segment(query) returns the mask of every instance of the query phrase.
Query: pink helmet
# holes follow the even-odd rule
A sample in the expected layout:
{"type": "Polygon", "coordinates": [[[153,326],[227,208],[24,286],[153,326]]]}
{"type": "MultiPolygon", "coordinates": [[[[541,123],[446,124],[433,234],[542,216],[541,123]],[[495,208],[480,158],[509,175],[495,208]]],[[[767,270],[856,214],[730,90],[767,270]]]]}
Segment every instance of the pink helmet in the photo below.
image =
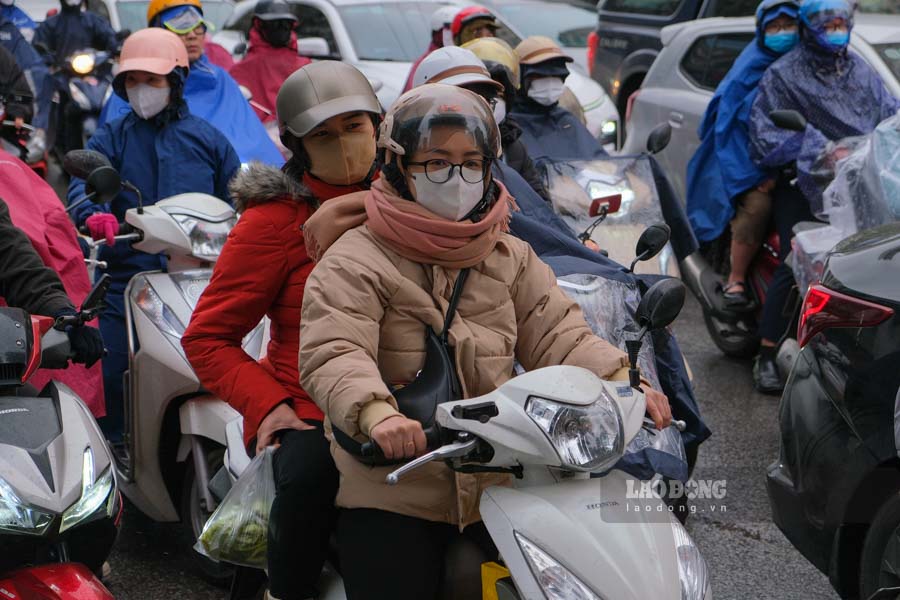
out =
{"type": "Polygon", "coordinates": [[[177,35],[165,29],[153,27],[140,30],[130,35],[125,41],[121,51],[119,62],[119,74],[125,73],[129,71],[143,71],[159,75],[166,75],[170,73],[177,67],[189,68],[189,60],[185,45],[177,35]]]}

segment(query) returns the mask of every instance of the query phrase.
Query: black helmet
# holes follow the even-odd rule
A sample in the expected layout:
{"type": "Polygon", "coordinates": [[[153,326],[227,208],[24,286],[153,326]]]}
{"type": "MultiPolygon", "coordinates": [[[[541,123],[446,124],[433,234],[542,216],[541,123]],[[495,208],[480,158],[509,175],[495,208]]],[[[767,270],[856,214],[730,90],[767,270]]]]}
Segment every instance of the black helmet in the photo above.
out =
{"type": "Polygon", "coordinates": [[[257,18],[264,21],[281,20],[291,20],[296,22],[300,20],[292,13],[288,4],[283,0],[259,0],[254,10],[253,17],[257,18]]]}

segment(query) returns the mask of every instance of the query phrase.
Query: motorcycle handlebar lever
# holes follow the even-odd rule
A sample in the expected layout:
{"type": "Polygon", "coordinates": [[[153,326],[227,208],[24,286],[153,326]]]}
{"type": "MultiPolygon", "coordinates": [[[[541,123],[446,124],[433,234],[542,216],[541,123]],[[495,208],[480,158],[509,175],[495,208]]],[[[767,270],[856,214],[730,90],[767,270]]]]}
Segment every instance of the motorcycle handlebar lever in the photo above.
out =
{"type": "Polygon", "coordinates": [[[389,485],[396,485],[399,481],[400,477],[426,464],[436,460],[446,460],[452,458],[457,458],[467,456],[477,448],[478,444],[478,439],[474,437],[468,437],[468,439],[463,439],[440,447],[417,458],[405,464],[388,474],[385,481],[389,485]]]}
{"type": "MultiPolygon", "coordinates": [[[[659,432],[656,430],[656,426],[653,420],[648,418],[644,418],[643,423],[643,427],[649,431],[654,432],[659,432]]],[[[672,419],[671,424],[673,426],[680,432],[684,432],[687,427],[686,423],[682,420],[672,419]]]]}
{"type": "MultiPolygon", "coordinates": [[[[365,458],[376,461],[374,464],[388,464],[381,447],[375,441],[369,441],[360,445],[359,455],[365,458]]],[[[439,446],[441,442],[440,437],[440,433],[437,427],[429,427],[424,430],[426,438],[426,448],[435,448],[439,446]]],[[[397,463],[402,462],[402,459],[395,462],[397,463]]]]}

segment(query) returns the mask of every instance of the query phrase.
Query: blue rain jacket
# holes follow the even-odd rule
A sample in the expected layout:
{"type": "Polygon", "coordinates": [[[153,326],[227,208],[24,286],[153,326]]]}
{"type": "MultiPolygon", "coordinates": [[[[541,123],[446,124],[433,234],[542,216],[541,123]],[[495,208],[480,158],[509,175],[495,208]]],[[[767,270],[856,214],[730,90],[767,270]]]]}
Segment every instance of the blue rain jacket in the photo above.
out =
{"type": "Polygon", "coordinates": [[[889,92],[880,77],[861,57],[846,49],[838,51],[820,46],[820,32],[812,32],[802,27],[800,45],[769,68],[760,83],[758,96],[753,103],[750,120],[751,156],[762,168],[773,171],[796,162],[798,185],[814,209],[821,203],[821,190],[813,175],[815,163],[828,142],[869,133],[881,122],[900,110],[900,101],[889,92]],[[808,125],[804,132],[794,132],[775,127],[768,114],[775,109],[793,109],[806,118],[808,125]]]}
{"type": "MultiPolygon", "coordinates": [[[[240,167],[240,161],[227,139],[206,121],[190,114],[187,105],[170,107],[153,119],[145,120],[132,113],[104,124],[88,142],[87,148],[104,154],[123,177],[140,189],[145,207],[173,195],[190,192],[206,193],[230,202],[228,183],[240,167]]],[[[108,272],[115,282],[126,282],[137,272],[164,268],[164,258],[160,255],[150,255],[133,250],[128,244],[119,244],[114,248],[103,248],[100,258],[109,262],[108,272]]],[[[77,226],[82,226],[89,215],[99,212],[111,213],[123,222],[126,210],[137,206],[137,196],[126,189],[107,204],[99,205],[87,202],[76,208],[71,215],[77,226]]],[[[73,203],[84,195],[85,181],[74,177],[68,188],[68,202],[73,203]]]]}
{"type": "Polygon", "coordinates": [[[798,17],[798,7],[781,0],[764,0],[757,9],[757,28],[756,37],[739,56],[725,78],[719,85],[707,108],[698,132],[701,143],[688,165],[687,176],[687,214],[694,232],[701,243],[717,239],[734,216],[734,200],[740,195],[762,183],[768,176],[766,171],[755,164],[750,156],[749,119],[760,81],[766,71],[781,55],[763,46],[765,24],[782,15],[798,17]]]}
{"type": "Polygon", "coordinates": [[[29,75],[36,98],[37,111],[31,125],[46,130],[48,122],[53,93],[53,82],[49,75],[49,70],[39,54],[25,39],[14,22],[6,18],[0,12],[0,44],[13,55],[20,68],[29,75]]]}
{"type": "MultiPolygon", "coordinates": [[[[596,275],[605,278],[646,288],[661,277],[636,276],[627,272],[621,265],[581,244],[571,230],[553,211],[546,201],[536,194],[520,175],[505,164],[495,161],[493,174],[495,178],[503,183],[514,197],[520,210],[512,213],[510,227],[513,234],[529,244],[538,256],[552,268],[557,277],[578,274],[596,275]]],[[[669,398],[674,418],[684,420],[687,426],[681,436],[685,446],[698,445],[710,436],[711,432],[702,419],[677,341],[667,330],[652,333],[658,374],[662,390],[669,398]]],[[[687,477],[687,465],[673,455],[650,448],[626,456],[616,466],[639,478],[648,479],[657,473],[684,481],[687,477]]]]}
{"type": "Polygon", "coordinates": [[[37,26],[35,22],[22,9],[15,5],[8,6],[0,6],[0,18],[11,21],[15,25],[17,29],[25,35],[24,30],[31,30],[32,35],[37,26]]]}
{"type": "MultiPolygon", "coordinates": [[[[241,162],[246,163],[254,160],[279,167],[286,161],[269,137],[264,127],[242,94],[237,83],[226,71],[212,64],[203,56],[191,65],[184,89],[184,96],[192,114],[205,120],[222,132],[234,148],[241,162]]],[[[100,123],[131,113],[130,104],[114,93],[105,105],[100,118],[100,123]]]]}
{"type": "Polygon", "coordinates": [[[32,43],[36,46],[41,43],[49,49],[57,63],[66,59],[77,51],[91,48],[97,50],[113,53],[117,51],[119,44],[114,31],[106,20],[95,13],[78,10],[68,10],[64,8],[57,14],[44,21],[37,27],[32,43]]]}
{"type": "Polygon", "coordinates": [[[590,160],[609,156],[600,144],[575,115],[555,104],[549,107],[540,104],[526,97],[516,97],[509,114],[523,131],[519,139],[524,144],[528,154],[537,166],[545,160],[590,160]]]}

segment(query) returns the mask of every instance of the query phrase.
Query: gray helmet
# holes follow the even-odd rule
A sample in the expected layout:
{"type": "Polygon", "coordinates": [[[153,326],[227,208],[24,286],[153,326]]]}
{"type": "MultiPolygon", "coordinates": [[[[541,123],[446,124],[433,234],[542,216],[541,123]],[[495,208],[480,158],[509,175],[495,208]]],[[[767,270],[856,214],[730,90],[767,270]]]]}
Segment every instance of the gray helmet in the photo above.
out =
{"type": "Polygon", "coordinates": [[[329,60],[311,63],[297,70],[286,79],[279,90],[276,101],[276,108],[279,130],[283,142],[288,134],[300,138],[328,119],[344,113],[361,111],[381,115],[381,105],[369,81],[359,70],[343,62],[329,60]]]}
{"type": "Polygon", "coordinates": [[[253,13],[253,17],[258,18],[264,21],[275,20],[287,20],[298,21],[298,18],[292,13],[288,4],[283,0],[259,0],[256,5],[253,13]]]}

